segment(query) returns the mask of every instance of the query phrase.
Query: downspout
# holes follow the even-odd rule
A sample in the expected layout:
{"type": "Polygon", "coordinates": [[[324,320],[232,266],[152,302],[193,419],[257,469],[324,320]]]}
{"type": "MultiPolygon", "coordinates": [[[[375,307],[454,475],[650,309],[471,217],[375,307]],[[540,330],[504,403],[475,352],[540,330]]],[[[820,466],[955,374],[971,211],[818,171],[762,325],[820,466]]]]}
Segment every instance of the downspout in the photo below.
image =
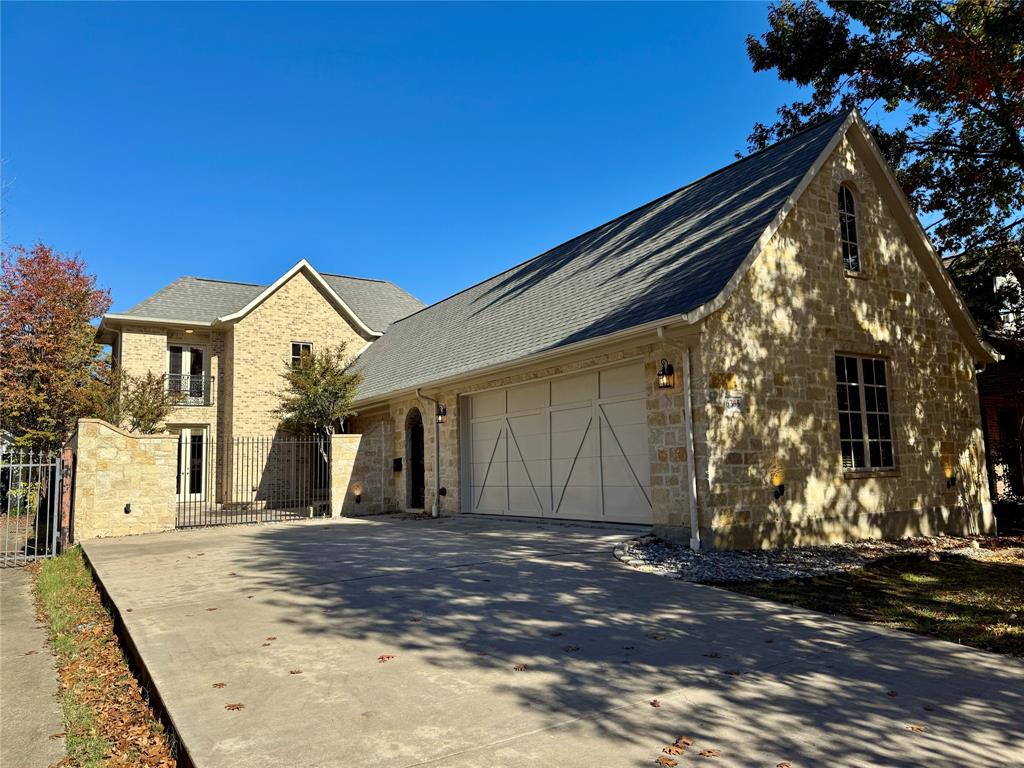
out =
{"type": "Polygon", "coordinates": [[[689,345],[685,346],[675,344],[666,338],[664,326],[659,326],[657,330],[658,337],[665,345],[674,347],[682,353],[684,402],[684,418],[686,461],[687,465],[687,487],[691,528],[690,546],[693,551],[700,551],[700,541],[695,462],[694,450],[695,446],[693,420],[693,400],[691,376],[691,349],[689,345]]]}
{"type": "Polygon", "coordinates": [[[440,486],[439,478],[440,474],[440,454],[439,441],[440,427],[437,416],[439,402],[435,399],[423,394],[420,388],[416,388],[416,397],[428,401],[436,405],[431,420],[434,426],[434,451],[435,455],[434,468],[434,502],[431,511],[431,515],[435,518],[439,516],[440,486]]]}

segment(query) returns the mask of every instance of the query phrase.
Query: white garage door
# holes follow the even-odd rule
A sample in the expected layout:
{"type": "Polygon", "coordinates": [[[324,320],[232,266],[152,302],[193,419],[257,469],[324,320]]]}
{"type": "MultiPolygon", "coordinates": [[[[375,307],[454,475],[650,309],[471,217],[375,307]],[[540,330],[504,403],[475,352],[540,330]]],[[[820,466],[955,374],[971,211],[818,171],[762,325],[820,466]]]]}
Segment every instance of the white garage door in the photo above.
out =
{"type": "Polygon", "coordinates": [[[645,382],[641,363],[469,396],[469,425],[466,450],[469,461],[471,508],[473,512],[636,523],[653,523],[650,499],[650,474],[645,382]]]}

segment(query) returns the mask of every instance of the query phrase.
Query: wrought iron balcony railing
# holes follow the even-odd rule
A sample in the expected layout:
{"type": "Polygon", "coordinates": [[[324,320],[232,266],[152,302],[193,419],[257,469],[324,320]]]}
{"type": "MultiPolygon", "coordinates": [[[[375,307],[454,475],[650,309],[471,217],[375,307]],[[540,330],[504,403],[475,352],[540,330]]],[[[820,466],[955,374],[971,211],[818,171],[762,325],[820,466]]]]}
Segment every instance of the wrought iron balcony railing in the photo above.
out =
{"type": "Polygon", "coordinates": [[[168,392],[175,396],[180,406],[208,406],[213,404],[214,382],[214,377],[203,374],[168,374],[167,379],[168,392]]]}

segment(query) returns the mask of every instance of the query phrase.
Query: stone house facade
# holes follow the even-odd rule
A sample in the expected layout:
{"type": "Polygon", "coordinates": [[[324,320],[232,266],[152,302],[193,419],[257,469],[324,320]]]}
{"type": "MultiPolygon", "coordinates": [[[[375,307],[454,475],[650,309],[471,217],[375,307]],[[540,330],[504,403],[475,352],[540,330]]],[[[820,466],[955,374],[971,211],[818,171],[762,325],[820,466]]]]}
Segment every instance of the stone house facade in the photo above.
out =
{"type": "MultiPolygon", "coordinates": [[[[191,328],[217,350],[218,401],[207,421],[221,435],[273,431],[271,360],[289,352],[280,345],[307,338],[317,345],[347,342],[364,377],[346,448],[345,495],[335,506],[348,514],[410,509],[641,524],[701,547],[758,547],[992,529],[976,371],[999,356],[983,341],[858,114],[851,112],[746,158],[430,307],[397,300],[385,320],[365,316],[379,301],[324,291],[325,279],[303,262],[240,311],[225,312],[205,328],[191,328]]],[[[159,328],[127,319],[153,309],[141,306],[103,323],[120,334],[120,357],[125,368],[158,370],[163,347],[180,339],[181,325],[159,328]]]]}

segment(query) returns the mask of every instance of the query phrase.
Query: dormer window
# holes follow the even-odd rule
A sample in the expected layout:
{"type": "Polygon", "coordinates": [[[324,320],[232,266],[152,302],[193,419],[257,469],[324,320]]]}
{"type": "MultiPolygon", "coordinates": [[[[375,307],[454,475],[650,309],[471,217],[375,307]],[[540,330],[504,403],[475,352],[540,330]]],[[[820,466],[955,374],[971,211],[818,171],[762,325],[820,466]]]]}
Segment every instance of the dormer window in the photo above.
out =
{"type": "Polygon", "coordinates": [[[848,273],[861,273],[861,261],[859,249],[856,217],[855,202],[852,190],[847,185],[840,185],[838,195],[838,204],[840,229],[839,236],[844,266],[848,273]]]}

